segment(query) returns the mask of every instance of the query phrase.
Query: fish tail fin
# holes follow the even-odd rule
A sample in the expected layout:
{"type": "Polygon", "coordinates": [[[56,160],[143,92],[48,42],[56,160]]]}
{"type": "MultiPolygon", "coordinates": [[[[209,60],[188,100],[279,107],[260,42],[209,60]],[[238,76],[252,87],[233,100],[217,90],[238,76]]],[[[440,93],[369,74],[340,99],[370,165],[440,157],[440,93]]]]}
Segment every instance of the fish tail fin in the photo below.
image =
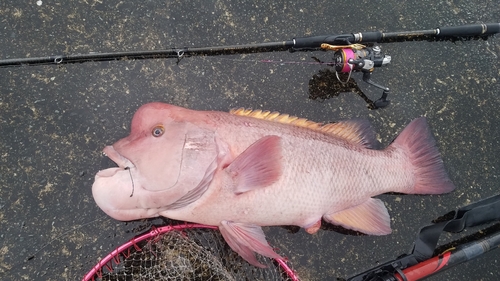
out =
{"type": "Polygon", "coordinates": [[[414,186],[410,189],[404,190],[404,193],[415,194],[440,194],[450,192],[456,188],[447,175],[444,165],[439,152],[437,148],[435,140],[426,121],[425,117],[421,117],[412,121],[400,134],[391,145],[405,151],[409,158],[411,166],[414,168],[415,180],[414,186]]]}

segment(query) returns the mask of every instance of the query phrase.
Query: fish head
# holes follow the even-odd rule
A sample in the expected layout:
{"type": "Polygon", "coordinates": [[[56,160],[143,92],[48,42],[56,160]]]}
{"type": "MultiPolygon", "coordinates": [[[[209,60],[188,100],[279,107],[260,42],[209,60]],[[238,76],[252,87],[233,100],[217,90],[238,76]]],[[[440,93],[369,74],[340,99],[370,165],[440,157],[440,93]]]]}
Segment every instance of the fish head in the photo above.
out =
{"type": "Polygon", "coordinates": [[[150,103],[139,108],[132,119],[130,135],[107,147],[102,151],[119,166],[99,171],[96,175],[92,190],[94,198],[97,204],[105,213],[118,220],[131,220],[158,216],[158,212],[166,209],[195,188],[204,178],[205,174],[199,172],[209,169],[216,158],[213,132],[209,131],[189,122],[189,117],[183,119],[183,115],[190,115],[185,109],[162,103],[150,103]]]}

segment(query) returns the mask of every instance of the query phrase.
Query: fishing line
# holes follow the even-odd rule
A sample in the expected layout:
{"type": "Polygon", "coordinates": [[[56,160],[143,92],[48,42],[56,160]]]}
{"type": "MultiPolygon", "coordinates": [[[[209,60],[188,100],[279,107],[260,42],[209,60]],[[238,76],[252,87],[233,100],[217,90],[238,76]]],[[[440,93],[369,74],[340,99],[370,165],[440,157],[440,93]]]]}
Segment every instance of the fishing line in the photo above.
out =
{"type": "Polygon", "coordinates": [[[48,242],[46,243],[39,249],[33,254],[26,259],[25,261],[28,261],[34,259],[37,254],[45,248],[50,245],[55,241],[65,236],[69,233],[79,229],[83,227],[101,220],[107,217],[107,215],[103,215],[103,216],[91,221],[78,226],[73,226],[73,228],[66,231],[52,239],[48,242]]]}
{"type": "Polygon", "coordinates": [[[130,167],[125,167],[124,169],[129,171],[130,177],[132,184],[132,191],[130,197],[132,197],[134,193],[135,187],[133,179],[131,172],[131,171],[130,167]]]}
{"type": "MultiPolygon", "coordinates": [[[[288,64],[295,65],[323,65],[334,66],[336,63],[332,61],[327,62],[319,61],[292,61],[286,60],[288,61],[269,59],[254,59],[256,60],[248,59],[240,59],[232,58],[216,57],[206,56],[201,59],[220,61],[221,60],[236,62],[247,63],[258,63],[279,64],[284,65],[288,64]]],[[[35,65],[40,66],[47,66],[56,64],[62,68],[63,64],[52,62],[42,62],[35,65]]],[[[175,64],[179,66],[184,57],[183,58],[182,54],[176,58],[175,64]]],[[[77,63],[81,63],[88,62],[85,58],[80,60],[75,60],[71,62],[77,63]]],[[[4,65],[0,65],[0,69],[1,68],[12,66],[16,66],[19,67],[24,65],[10,65],[6,66],[4,65]]],[[[134,61],[137,59],[130,59],[123,59],[120,61],[134,61]]],[[[108,60],[104,60],[107,61],[112,60],[111,58],[108,60]]]]}
{"type": "Polygon", "coordinates": [[[213,57],[205,57],[204,59],[224,60],[229,61],[235,62],[250,63],[260,63],[279,64],[283,65],[287,64],[306,65],[325,65],[332,66],[336,64],[336,63],[332,61],[330,62],[326,62],[320,61],[315,59],[315,57],[310,57],[315,61],[288,61],[290,60],[285,61],[281,60],[265,59],[258,59],[254,60],[250,59],[237,59],[233,58],[213,57]]]}

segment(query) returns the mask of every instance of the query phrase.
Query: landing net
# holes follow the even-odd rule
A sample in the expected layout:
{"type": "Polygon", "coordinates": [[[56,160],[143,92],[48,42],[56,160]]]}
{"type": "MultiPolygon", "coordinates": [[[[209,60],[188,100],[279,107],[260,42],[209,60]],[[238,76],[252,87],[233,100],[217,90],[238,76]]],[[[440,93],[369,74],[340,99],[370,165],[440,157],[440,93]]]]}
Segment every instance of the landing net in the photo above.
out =
{"type": "Polygon", "coordinates": [[[276,260],[258,255],[257,260],[268,267],[262,269],[251,265],[244,260],[227,245],[217,227],[193,224],[179,225],[153,228],[148,232],[133,239],[116,249],[103,259],[86,274],[83,280],[108,281],[126,281],[139,280],[143,281],[156,280],[209,280],[213,281],[226,280],[299,280],[294,272],[285,261],[280,259],[276,260]]]}

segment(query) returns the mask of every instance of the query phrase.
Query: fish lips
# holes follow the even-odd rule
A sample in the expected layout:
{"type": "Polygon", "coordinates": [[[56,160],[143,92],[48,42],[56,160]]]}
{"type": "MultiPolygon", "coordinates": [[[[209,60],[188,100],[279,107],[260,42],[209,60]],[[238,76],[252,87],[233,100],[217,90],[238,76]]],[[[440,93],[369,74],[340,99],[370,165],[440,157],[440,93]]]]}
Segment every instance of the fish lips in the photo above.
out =
{"type": "Polygon", "coordinates": [[[108,157],[120,167],[114,167],[102,170],[96,174],[94,183],[92,187],[92,194],[97,205],[108,215],[117,220],[126,221],[155,217],[159,216],[159,212],[165,210],[165,207],[158,205],[153,206],[149,204],[151,198],[154,193],[150,194],[144,188],[141,183],[141,177],[138,175],[136,167],[130,160],[122,155],[111,146],[106,146],[103,151],[107,157],[108,157]]]}
{"type": "MultiPolygon", "coordinates": [[[[103,150],[105,156],[109,158],[119,166],[117,167],[113,167],[98,171],[96,174],[95,179],[96,183],[99,179],[102,180],[111,180],[112,177],[117,176],[118,173],[123,171],[130,170],[127,172],[131,173],[130,169],[135,167],[131,161],[125,157],[115,150],[113,146],[106,146],[103,150]]],[[[131,180],[129,185],[133,185],[132,180],[131,180]]],[[[132,174],[129,176],[132,177],[132,174]]]]}
{"type": "Polygon", "coordinates": [[[97,175],[105,177],[114,175],[116,172],[116,170],[125,169],[129,169],[135,167],[135,165],[128,159],[115,150],[113,146],[106,146],[103,150],[104,154],[108,157],[120,167],[118,168],[111,168],[99,171],[97,175]],[[112,170],[110,171],[107,170],[112,170]]]}

